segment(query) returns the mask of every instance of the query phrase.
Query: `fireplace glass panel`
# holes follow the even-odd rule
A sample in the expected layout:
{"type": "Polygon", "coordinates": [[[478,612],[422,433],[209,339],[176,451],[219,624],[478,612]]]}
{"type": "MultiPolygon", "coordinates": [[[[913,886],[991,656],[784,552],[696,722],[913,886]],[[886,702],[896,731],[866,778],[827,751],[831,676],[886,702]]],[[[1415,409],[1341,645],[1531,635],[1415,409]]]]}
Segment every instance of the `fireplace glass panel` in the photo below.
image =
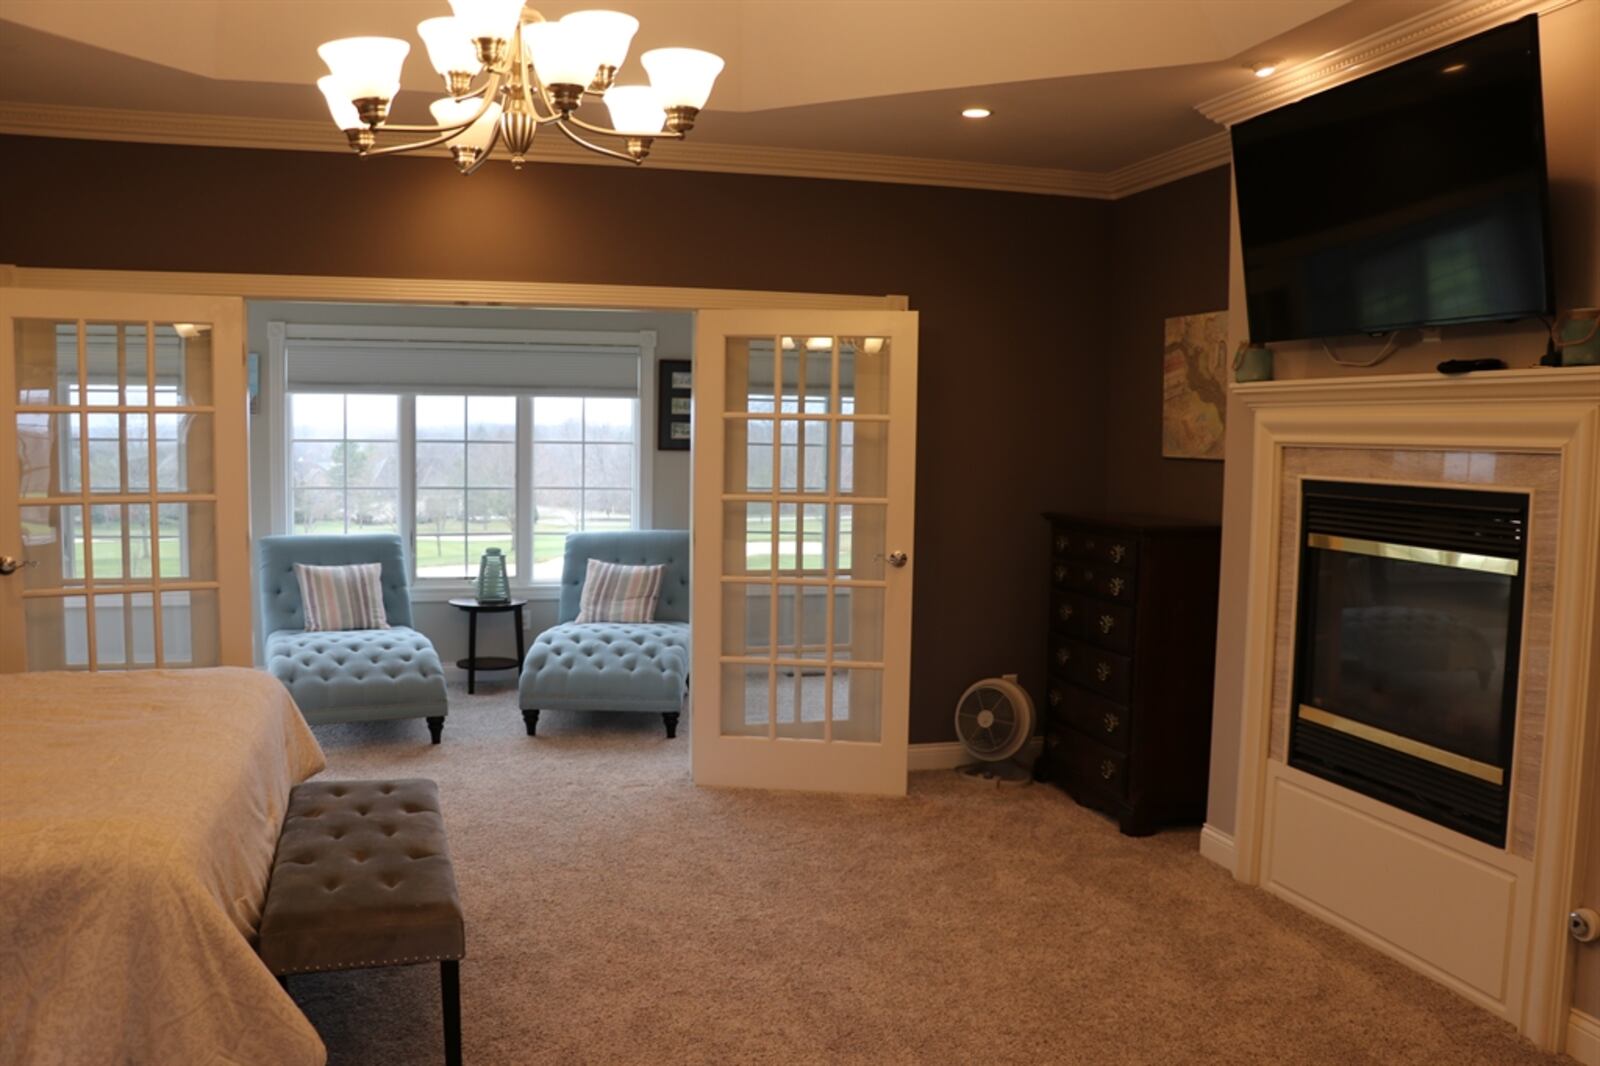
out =
{"type": "Polygon", "coordinates": [[[1513,633],[1515,578],[1504,574],[1319,548],[1307,549],[1307,589],[1311,592],[1301,702],[1490,766],[1506,767],[1506,660],[1513,633]]]}
{"type": "Polygon", "coordinates": [[[1289,764],[1497,846],[1504,846],[1514,728],[1528,500],[1525,494],[1451,488],[1306,480],[1302,485],[1303,545],[1289,764]]]}

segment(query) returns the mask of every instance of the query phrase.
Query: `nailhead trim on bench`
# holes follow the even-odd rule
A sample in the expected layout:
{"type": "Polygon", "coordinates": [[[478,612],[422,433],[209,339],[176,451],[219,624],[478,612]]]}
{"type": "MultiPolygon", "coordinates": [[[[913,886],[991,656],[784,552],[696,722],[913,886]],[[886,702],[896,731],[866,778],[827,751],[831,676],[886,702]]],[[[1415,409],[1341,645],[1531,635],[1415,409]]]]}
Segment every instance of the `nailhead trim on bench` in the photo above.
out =
{"type": "Polygon", "coordinates": [[[426,956],[407,957],[385,960],[370,960],[348,963],[333,969],[323,967],[309,968],[298,968],[275,972],[280,976],[295,974],[336,972],[340,970],[348,970],[406,965],[429,962],[459,961],[465,956],[455,955],[430,955],[426,956]]]}

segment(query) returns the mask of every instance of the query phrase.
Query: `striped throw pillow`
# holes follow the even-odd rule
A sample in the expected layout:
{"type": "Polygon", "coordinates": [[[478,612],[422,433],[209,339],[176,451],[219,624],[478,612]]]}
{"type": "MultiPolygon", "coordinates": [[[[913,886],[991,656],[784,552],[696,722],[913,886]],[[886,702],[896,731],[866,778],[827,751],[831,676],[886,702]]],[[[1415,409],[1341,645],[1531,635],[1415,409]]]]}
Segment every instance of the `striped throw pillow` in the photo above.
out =
{"type": "Polygon", "coordinates": [[[308,632],[375,629],[389,629],[383,604],[380,563],[319,566],[295,563],[294,568],[301,594],[304,616],[304,630],[308,632]]]}
{"type": "Polygon", "coordinates": [[[580,608],[575,622],[581,623],[604,622],[648,622],[654,619],[665,569],[664,565],[625,565],[590,559],[587,563],[585,580],[580,597],[580,608]]]}

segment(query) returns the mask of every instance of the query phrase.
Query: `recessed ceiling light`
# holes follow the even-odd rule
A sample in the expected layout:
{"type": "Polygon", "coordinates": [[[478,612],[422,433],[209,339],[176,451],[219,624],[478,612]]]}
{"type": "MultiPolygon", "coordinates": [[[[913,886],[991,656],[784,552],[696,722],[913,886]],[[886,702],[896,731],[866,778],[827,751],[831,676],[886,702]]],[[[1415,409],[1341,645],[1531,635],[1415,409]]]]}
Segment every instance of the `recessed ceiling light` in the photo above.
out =
{"type": "Polygon", "coordinates": [[[990,109],[982,107],[970,107],[963,110],[961,113],[963,117],[971,119],[981,119],[990,117],[992,113],[990,109]]]}
{"type": "Polygon", "coordinates": [[[1250,68],[1256,77],[1261,78],[1265,78],[1273,75],[1277,69],[1276,63],[1264,62],[1253,64],[1250,68]]]}
{"type": "Polygon", "coordinates": [[[1442,72],[1448,74],[1456,73],[1467,69],[1467,64],[1464,62],[1458,62],[1442,68],[1442,72]]]}

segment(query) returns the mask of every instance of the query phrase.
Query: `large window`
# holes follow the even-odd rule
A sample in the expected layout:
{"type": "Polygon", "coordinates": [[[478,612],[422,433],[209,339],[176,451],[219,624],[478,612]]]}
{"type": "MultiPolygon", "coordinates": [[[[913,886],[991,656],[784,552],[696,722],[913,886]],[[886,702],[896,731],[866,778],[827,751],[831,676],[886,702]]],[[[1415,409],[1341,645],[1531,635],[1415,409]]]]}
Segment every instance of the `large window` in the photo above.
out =
{"type": "Polygon", "coordinates": [[[628,529],[633,525],[634,443],[635,401],[629,398],[540,397],[533,399],[532,523],[535,581],[558,581],[561,575],[564,536],[580,530],[628,529]]]}
{"type": "Polygon", "coordinates": [[[290,399],[290,484],[294,533],[398,532],[400,485],[399,398],[393,395],[356,395],[296,393],[290,399]]]}
{"type": "Polygon", "coordinates": [[[415,544],[416,572],[419,577],[466,577],[475,575],[485,549],[495,547],[507,556],[507,573],[516,576],[515,552],[517,400],[508,396],[423,395],[416,398],[416,521],[415,544]]]}
{"type": "Polygon", "coordinates": [[[476,576],[482,554],[491,546],[506,554],[508,572],[531,583],[554,583],[560,580],[565,535],[582,530],[633,528],[638,515],[638,401],[632,396],[401,393],[379,394],[290,391],[288,491],[293,533],[398,532],[409,541],[416,579],[461,582],[476,576]]]}

